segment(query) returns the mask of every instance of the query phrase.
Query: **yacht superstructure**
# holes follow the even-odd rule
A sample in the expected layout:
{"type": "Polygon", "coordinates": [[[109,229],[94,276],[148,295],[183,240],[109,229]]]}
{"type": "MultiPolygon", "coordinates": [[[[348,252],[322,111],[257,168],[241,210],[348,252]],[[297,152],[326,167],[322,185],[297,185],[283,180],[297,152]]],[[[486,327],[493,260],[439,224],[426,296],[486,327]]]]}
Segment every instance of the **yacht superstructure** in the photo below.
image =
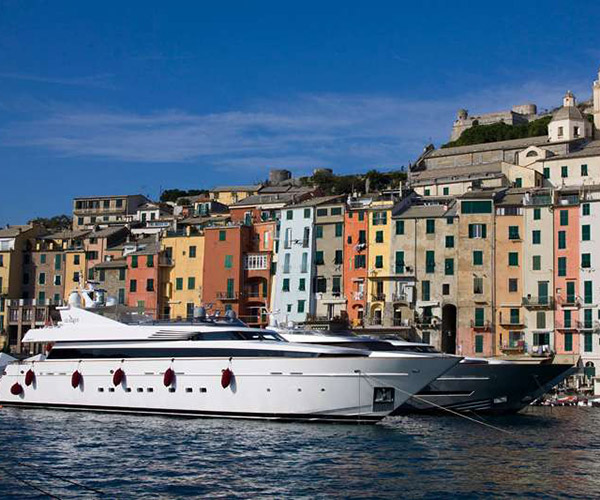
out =
{"type": "Polygon", "coordinates": [[[57,408],[63,409],[199,416],[376,422],[393,412],[411,396],[457,363],[460,358],[393,353],[383,357],[364,349],[288,343],[275,332],[244,327],[237,322],[127,325],[75,307],[61,309],[61,322],[57,325],[28,331],[23,341],[48,344],[48,355],[43,360],[14,362],[6,366],[4,374],[0,379],[0,404],[11,406],[57,408]]]}

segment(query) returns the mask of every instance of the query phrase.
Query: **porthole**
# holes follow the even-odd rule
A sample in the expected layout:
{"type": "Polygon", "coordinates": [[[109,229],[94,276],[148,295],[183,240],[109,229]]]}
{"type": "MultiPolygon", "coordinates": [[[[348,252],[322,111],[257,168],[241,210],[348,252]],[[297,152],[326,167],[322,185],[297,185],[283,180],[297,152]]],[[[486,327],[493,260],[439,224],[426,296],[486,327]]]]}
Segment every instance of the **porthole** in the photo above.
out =
{"type": "Polygon", "coordinates": [[[170,386],[169,391],[170,393],[174,393],[175,392],[175,388],[171,387],[170,386]]]}
{"type": "Polygon", "coordinates": [[[104,392],[104,388],[100,387],[98,388],[98,392],[104,392]]]}
{"type": "Polygon", "coordinates": [[[143,388],[137,388],[137,392],[140,393],[142,393],[143,392],[143,388]]]}
{"type": "Polygon", "coordinates": [[[192,393],[193,391],[193,389],[188,387],[188,388],[185,389],[186,393],[192,393]]]}
{"type": "Polygon", "coordinates": [[[299,388],[298,387],[297,392],[302,392],[302,390],[303,389],[299,388]]]}
{"type": "Polygon", "coordinates": [[[114,393],[115,391],[116,390],[112,387],[111,386],[108,390],[110,391],[108,392],[114,393]]]}
{"type": "Polygon", "coordinates": [[[132,393],[132,389],[130,388],[126,388],[126,392],[130,393],[131,391],[132,393]]]}
{"type": "Polygon", "coordinates": [[[150,387],[151,388],[147,388],[147,392],[151,393],[155,390],[154,389],[150,387]]]}
{"type": "Polygon", "coordinates": [[[200,390],[201,393],[206,393],[207,391],[208,390],[204,387],[201,387],[200,390]]]}

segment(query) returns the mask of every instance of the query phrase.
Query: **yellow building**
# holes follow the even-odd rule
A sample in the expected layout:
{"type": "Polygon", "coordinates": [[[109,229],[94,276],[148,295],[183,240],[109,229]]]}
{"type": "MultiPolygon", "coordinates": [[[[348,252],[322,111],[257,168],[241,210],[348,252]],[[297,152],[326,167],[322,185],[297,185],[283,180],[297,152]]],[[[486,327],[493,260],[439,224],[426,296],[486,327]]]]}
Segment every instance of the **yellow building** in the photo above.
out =
{"type": "Polygon", "coordinates": [[[161,243],[164,254],[160,261],[161,267],[163,288],[161,292],[163,296],[163,302],[166,306],[162,313],[165,317],[176,318],[193,318],[194,307],[199,307],[202,303],[202,284],[204,253],[204,234],[194,232],[190,227],[186,233],[170,236],[168,235],[162,239],[161,243]]]}
{"type": "Polygon", "coordinates": [[[252,195],[256,195],[262,186],[260,185],[249,185],[245,186],[222,186],[216,187],[209,192],[211,201],[213,200],[228,206],[232,205],[252,195]]]}
{"type": "Polygon", "coordinates": [[[367,271],[368,285],[367,294],[368,312],[367,323],[371,325],[384,325],[384,318],[393,314],[386,305],[386,296],[391,297],[394,277],[391,261],[391,236],[393,199],[373,201],[369,209],[368,246],[368,260],[367,271]]]}

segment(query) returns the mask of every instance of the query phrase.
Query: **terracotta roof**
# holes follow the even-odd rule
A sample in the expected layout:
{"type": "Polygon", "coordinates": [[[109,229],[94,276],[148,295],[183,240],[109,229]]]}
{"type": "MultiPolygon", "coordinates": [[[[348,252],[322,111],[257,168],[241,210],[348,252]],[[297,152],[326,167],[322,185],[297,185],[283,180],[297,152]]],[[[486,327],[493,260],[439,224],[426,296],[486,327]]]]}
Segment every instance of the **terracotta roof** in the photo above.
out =
{"type": "Polygon", "coordinates": [[[0,229],[0,238],[8,238],[15,237],[26,231],[30,230],[34,227],[30,225],[14,225],[12,226],[8,226],[4,229],[0,229]]]}

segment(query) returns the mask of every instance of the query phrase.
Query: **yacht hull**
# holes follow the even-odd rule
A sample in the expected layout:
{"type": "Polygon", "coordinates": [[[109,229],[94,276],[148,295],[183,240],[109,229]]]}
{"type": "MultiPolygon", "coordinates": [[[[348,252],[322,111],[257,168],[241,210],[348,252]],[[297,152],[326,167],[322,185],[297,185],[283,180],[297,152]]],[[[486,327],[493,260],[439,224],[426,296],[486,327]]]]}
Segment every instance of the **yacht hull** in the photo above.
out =
{"type": "Polygon", "coordinates": [[[419,412],[443,412],[449,410],[464,412],[473,411],[491,413],[516,413],[547,392],[553,387],[569,376],[573,369],[572,365],[556,364],[524,364],[514,363],[492,364],[480,364],[460,363],[420,391],[397,409],[394,415],[419,412]]]}
{"type": "Polygon", "coordinates": [[[14,363],[7,366],[0,382],[0,404],[7,406],[129,413],[158,414],[192,417],[254,418],[284,420],[375,422],[390,414],[410,397],[457,363],[454,358],[404,358],[333,357],[329,358],[235,358],[231,361],[227,358],[128,359],[52,360],[14,363]],[[234,375],[227,387],[222,387],[222,370],[230,368],[234,375]],[[164,374],[170,368],[176,373],[172,384],[165,387],[164,374]],[[80,383],[72,388],[72,375],[77,370],[81,375],[80,383]],[[26,373],[30,369],[36,374],[32,384],[26,385],[26,373]],[[125,374],[115,387],[114,372],[120,368],[125,374]],[[12,394],[16,383],[21,389],[20,394],[12,394]],[[393,394],[391,400],[389,391],[382,390],[392,388],[393,394]]]}

